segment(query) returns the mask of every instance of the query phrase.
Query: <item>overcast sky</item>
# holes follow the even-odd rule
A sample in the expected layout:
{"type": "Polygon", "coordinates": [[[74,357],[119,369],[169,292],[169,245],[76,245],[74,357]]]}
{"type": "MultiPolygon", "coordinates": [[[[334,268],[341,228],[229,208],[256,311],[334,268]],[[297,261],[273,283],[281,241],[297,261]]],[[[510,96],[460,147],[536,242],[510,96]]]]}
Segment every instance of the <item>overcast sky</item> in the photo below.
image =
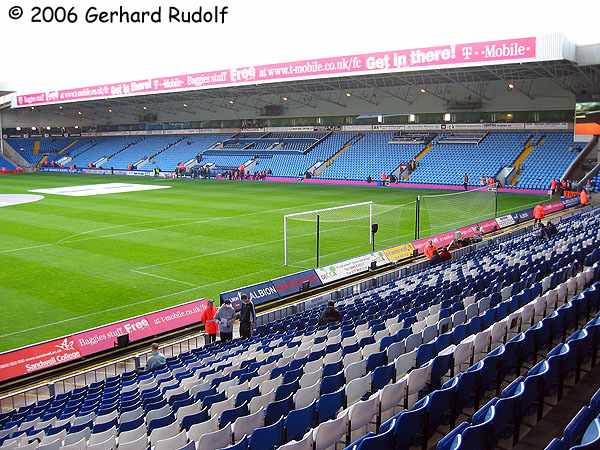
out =
{"type": "Polygon", "coordinates": [[[80,18],[78,24],[30,24],[31,8],[38,1],[26,0],[1,0],[0,5],[0,88],[30,92],[48,89],[74,87],[100,83],[188,73],[256,64],[444,44],[529,36],[561,32],[577,44],[600,43],[600,28],[593,21],[600,17],[600,0],[574,0],[570,2],[551,0],[489,1],[483,0],[423,1],[375,0],[364,1],[346,0],[217,0],[207,1],[183,0],[158,1],[150,0],[79,0],[45,3],[66,6],[75,5],[80,18]],[[229,12],[224,24],[87,24],[82,19],[90,5],[106,10],[116,9],[124,3],[128,10],[153,9],[162,4],[164,18],[170,5],[191,11],[201,4],[205,7],[229,5],[229,12]],[[17,22],[8,18],[9,6],[18,5],[25,9],[25,17],[17,22]]]}

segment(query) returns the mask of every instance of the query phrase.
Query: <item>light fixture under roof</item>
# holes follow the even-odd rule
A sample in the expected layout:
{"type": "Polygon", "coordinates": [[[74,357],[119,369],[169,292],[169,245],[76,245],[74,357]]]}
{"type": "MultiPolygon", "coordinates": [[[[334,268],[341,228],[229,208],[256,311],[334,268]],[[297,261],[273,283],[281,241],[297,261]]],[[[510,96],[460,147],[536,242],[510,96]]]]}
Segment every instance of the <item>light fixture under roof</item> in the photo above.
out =
{"type": "Polygon", "coordinates": [[[285,96],[283,97],[282,98],[283,101],[287,101],[288,99],[289,98],[285,96]]]}
{"type": "Polygon", "coordinates": [[[229,104],[234,104],[234,100],[229,100],[229,104]]]}
{"type": "Polygon", "coordinates": [[[422,88],[420,90],[421,93],[426,93],[427,92],[426,89],[422,88]]]}

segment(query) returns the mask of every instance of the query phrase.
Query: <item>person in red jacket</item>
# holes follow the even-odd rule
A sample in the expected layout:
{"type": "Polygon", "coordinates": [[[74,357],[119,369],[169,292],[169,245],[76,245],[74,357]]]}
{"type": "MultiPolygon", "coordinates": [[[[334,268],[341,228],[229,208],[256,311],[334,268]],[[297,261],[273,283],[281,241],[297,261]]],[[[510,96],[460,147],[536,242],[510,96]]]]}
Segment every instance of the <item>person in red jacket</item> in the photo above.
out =
{"type": "Polygon", "coordinates": [[[211,343],[216,341],[216,337],[218,332],[218,326],[215,317],[217,310],[212,300],[208,300],[207,308],[202,312],[200,320],[204,325],[205,330],[207,338],[206,339],[207,343],[211,343]]]}
{"type": "Polygon", "coordinates": [[[545,213],[544,208],[542,204],[539,204],[534,207],[533,213],[534,219],[534,224],[537,224],[541,223],[545,216],[545,213]]]}
{"type": "Polygon", "coordinates": [[[552,194],[553,196],[556,192],[558,185],[558,183],[556,179],[554,177],[551,182],[551,188],[552,194]]]}

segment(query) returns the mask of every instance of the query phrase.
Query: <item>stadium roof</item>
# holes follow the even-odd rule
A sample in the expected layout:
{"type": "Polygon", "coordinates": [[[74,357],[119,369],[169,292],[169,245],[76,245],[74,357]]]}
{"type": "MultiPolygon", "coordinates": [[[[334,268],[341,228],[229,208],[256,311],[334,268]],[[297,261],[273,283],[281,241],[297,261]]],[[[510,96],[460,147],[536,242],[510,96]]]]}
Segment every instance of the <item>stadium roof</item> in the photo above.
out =
{"type": "Polygon", "coordinates": [[[61,105],[59,114],[93,116],[97,121],[109,120],[113,109],[123,116],[138,116],[145,105],[152,105],[152,111],[184,115],[192,109],[217,113],[224,110],[236,112],[250,111],[255,115],[265,106],[289,101],[302,107],[316,110],[318,104],[328,103],[344,109],[348,95],[363,102],[365,110],[375,111],[382,97],[391,97],[407,105],[412,104],[419,92],[431,95],[458,109],[465,105],[465,99],[473,103],[489,100],[491,84],[501,82],[531,99],[537,96],[550,96],[552,88],[533,89],[537,81],[548,79],[556,92],[583,99],[600,99],[600,44],[576,46],[558,34],[547,36],[394,51],[365,55],[344,56],[308,61],[301,61],[126,82],[30,94],[17,93],[13,99],[13,108],[34,106],[38,109],[56,111],[56,105],[61,105]],[[310,69],[302,76],[278,75],[277,71],[294,65],[310,69]],[[342,63],[349,65],[324,75],[321,65],[342,63]],[[447,86],[460,90],[462,104],[447,86]],[[358,59],[364,70],[348,69],[358,59]],[[275,71],[261,79],[261,72],[275,71]]]}

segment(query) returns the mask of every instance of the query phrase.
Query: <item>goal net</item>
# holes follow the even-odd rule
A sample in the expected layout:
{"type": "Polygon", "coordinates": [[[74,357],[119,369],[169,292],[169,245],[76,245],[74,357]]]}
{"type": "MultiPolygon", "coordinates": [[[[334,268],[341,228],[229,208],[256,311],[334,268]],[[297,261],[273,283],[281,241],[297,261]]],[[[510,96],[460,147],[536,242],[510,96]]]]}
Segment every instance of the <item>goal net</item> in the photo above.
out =
{"type": "Polygon", "coordinates": [[[420,196],[419,217],[419,236],[424,237],[464,226],[495,217],[496,211],[496,191],[486,188],[478,189],[454,193],[435,195],[424,195],[420,196]]]}
{"type": "Polygon", "coordinates": [[[305,268],[325,265],[370,252],[373,248],[371,225],[378,224],[378,231],[375,235],[374,248],[378,250],[413,238],[416,220],[415,202],[399,205],[388,205],[364,202],[291,214],[284,216],[284,265],[305,268]]]}

